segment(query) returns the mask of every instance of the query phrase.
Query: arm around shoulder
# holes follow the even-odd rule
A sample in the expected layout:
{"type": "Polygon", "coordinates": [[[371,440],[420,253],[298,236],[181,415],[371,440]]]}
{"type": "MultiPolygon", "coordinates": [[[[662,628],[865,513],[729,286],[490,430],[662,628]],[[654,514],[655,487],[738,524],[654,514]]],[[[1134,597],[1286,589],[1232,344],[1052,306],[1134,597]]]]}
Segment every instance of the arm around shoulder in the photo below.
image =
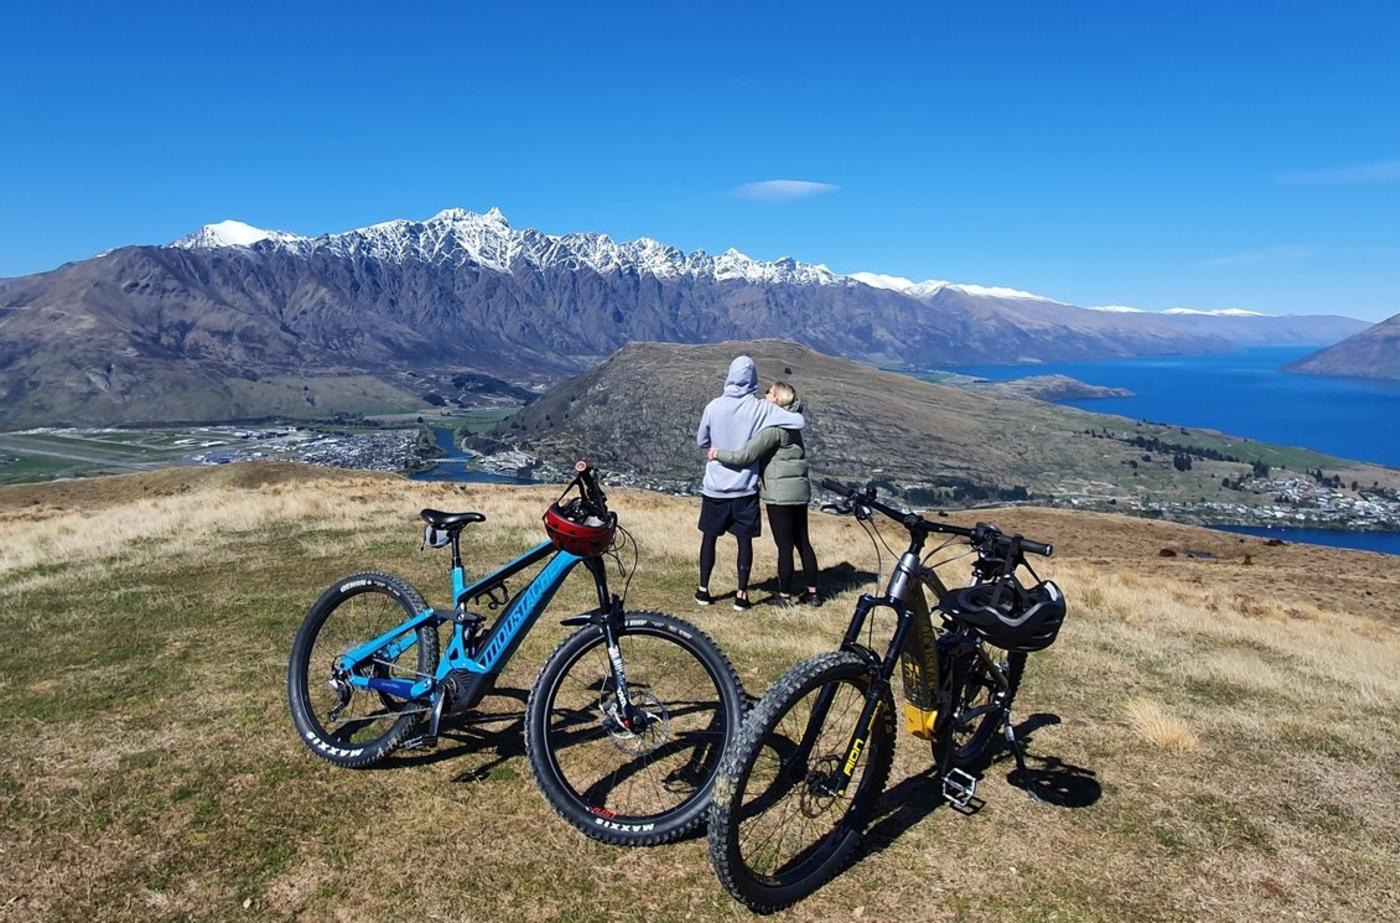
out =
{"type": "Polygon", "coordinates": [[[751,464],[771,453],[779,446],[781,439],[780,427],[768,426],[759,431],[742,448],[735,450],[718,450],[716,456],[717,460],[727,465],[744,466],[751,464]]]}

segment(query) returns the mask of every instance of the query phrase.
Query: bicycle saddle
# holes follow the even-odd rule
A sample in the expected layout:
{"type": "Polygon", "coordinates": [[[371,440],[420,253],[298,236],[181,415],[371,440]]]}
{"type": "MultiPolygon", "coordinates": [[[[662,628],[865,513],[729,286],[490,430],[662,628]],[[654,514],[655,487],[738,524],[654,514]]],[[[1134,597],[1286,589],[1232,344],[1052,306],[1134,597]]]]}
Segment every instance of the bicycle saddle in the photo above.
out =
{"type": "Polygon", "coordinates": [[[485,521],[486,515],[472,511],[455,513],[441,511],[433,509],[423,509],[420,513],[421,520],[436,529],[447,531],[459,530],[469,524],[485,521]]]}

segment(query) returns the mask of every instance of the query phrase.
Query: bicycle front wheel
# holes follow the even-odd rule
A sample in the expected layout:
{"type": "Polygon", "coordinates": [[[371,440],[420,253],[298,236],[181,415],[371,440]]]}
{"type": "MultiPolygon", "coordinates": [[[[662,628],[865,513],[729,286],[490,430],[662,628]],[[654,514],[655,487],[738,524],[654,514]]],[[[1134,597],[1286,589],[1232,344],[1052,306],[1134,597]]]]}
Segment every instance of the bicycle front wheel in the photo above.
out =
{"type": "Polygon", "coordinates": [[[628,613],[621,628],[618,645],[631,710],[622,708],[602,627],[589,625],[567,638],[547,660],[532,690],[527,708],[526,743],[530,764],[540,789],[558,814],[589,837],[614,845],[657,845],[681,838],[702,823],[723,754],[743,718],[743,693],[734,670],[715,642],[692,624],[655,612],[628,613]]]}
{"type": "Polygon", "coordinates": [[[867,663],[851,652],[832,652],[804,661],[780,679],[752,711],[724,764],[710,813],[709,850],[718,878],[731,895],[757,912],[779,910],[810,894],[840,871],[856,844],[871,809],[889,779],[894,747],[894,706],[888,687],[875,692],[867,663]],[[865,743],[847,786],[838,790],[833,783],[848,758],[848,748],[869,695],[880,696],[865,743]]]}

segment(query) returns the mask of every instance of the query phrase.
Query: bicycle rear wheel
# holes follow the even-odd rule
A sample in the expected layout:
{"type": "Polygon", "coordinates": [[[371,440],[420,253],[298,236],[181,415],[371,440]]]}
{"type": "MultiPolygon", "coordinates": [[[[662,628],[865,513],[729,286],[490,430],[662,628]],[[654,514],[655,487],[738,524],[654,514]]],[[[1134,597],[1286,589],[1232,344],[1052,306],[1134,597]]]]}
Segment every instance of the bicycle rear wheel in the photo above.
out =
{"type": "MultiPolygon", "coordinates": [[[[952,717],[939,731],[949,737],[942,745],[936,739],[933,745],[936,765],[940,752],[947,754],[947,762],[952,767],[966,771],[979,769],[1000,726],[1005,709],[1009,708],[1020,683],[1026,659],[1025,653],[1011,653],[1001,667],[1009,686],[1003,696],[1000,688],[979,657],[972,661],[952,717]]],[[[939,766],[941,772],[948,767],[939,766]]]]}
{"type": "MultiPolygon", "coordinates": [[[[378,763],[395,750],[426,710],[426,705],[407,702],[386,693],[360,689],[334,676],[334,663],[343,653],[384,633],[427,608],[421,594],[402,579],[375,571],[350,575],[327,590],[309,610],[295,637],[288,667],[287,690],[289,709],[299,736],[313,753],[331,763],[348,768],[361,768],[378,763]]],[[[399,640],[415,642],[393,660],[377,658],[357,669],[360,675],[413,680],[432,675],[438,663],[439,646],[436,628],[425,624],[399,640]]]]}
{"type": "Polygon", "coordinates": [[[694,625],[661,613],[635,612],[626,615],[617,640],[633,714],[622,713],[604,632],[600,626],[588,625],[564,640],[546,662],[532,690],[527,708],[526,747],[533,773],[544,795],[559,815],[590,837],[614,845],[657,845],[681,838],[703,822],[723,754],[743,718],[744,701],[737,675],[717,645],[694,625]]]}
{"type": "Polygon", "coordinates": [[[835,793],[826,782],[840,770],[873,681],[866,661],[851,652],[832,652],[804,661],[781,678],[750,713],[724,765],[710,814],[709,849],[716,872],[727,892],[757,912],[779,910],[810,894],[840,871],[856,845],[870,811],[889,779],[895,738],[894,705],[888,687],[882,689],[864,748],[846,789],[835,793]],[[823,721],[815,723],[819,699],[830,701],[823,721]]]}

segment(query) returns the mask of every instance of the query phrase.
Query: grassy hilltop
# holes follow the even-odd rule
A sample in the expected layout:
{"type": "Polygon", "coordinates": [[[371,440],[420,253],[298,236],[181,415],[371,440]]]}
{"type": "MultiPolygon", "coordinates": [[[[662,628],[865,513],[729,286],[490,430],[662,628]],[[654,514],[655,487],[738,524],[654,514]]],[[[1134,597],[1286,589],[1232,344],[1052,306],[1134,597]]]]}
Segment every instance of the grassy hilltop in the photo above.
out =
{"type": "MultiPolygon", "coordinates": [[[[402,756],[387,771],[347,772],[316,761],[294,738],[283,700],[285,658],[299,618],[323,587],[348,571],[372,566],[401,572],[441,603],[446,559],[419,550],[415,513],[423,505],[482,509],[491,519],[468,534],[467,561],[475,573],[538,539],[540,511],[556,490],[434,484],[288,465],[263,464],[163,471],[0,490],[0,622],[13,657],[1,680],[0,919],[105,921],[198,919],[735,920],[749,916],[719,890],[700,839],[646,852],[603,848],[557,820],[535,788],[522,752],[520,721],[525,690],[564,629],[548,618],[536,628],[480,717],[449,732],[437,753],[402,756]]],[[[778,920],[971,920],[1388,919],[1400,905],[1400,571],[1379,555],[1263,542],[1185,527],[1090,513],[1019,509],[980,512],[1008,528],[1055,541],[1060,554],[1043,569],[1064,585],[1073,611],[1057,646],[1032,658],[1017,712],[1031,739],[1032,766],[1051,774],[1065,805],[1035,807],[1005,781],[1009,760],[994,763],[984,787],[988,807],[968,818],[938,805],[922,741],[900,736],[891,786],[855,866],[778,920]]],[[[690,616],[722,642],[755,695],[799,659],[833,647],[874,564],[870,543],[852,521],[817,515],[814,540],[835,598],[821,610],[697,611],[691,601],[695,501],[617,489],[614,504],[645,552],[629,603],[690,616]]],[[[575,577],[550,610],[559,617],[589,607],[590,586],[575,577]]],[[[772,575],[771,547],[762,540],[755,574],[772,575]]],[[[713,585],[722,589],[731,570],[723,557],[713,585]]]]}
{"type": "Polygon", "coordinates": [[[804,435],[815,463],[824,475],[881,479],[901,486],[920,485],[922,496],[968,496],[969,488],[1004,500],[1018,486],[1040,500],[1144,508],[1169,503],[1229,502],[1253,506],[1273,501],[1271,496],[1223,489],[1222,480],[1249,476],[1254,462],[1298,475],[1317,467],[1344,481],[1400,490],[1400,471],[1198,428],[1189,428],[1090,412],[993,389],[955,387],[882,370],[818,352],[795,343],[771,339],[703,345],[633,342],[586,373],[559,385],[495,426],[485,440],[514,445],[557,465],[585,455],[610,471],[636,473],[655,480],[694,481],[698,468],[694,429],[707,402],[720,394],[730,359],[744,352],[755,359],[762,389],[777,378],[791,380],[804,400],[811,428],[804,435]],[[1182,454],[1192,461],[1185,471],[1173,463],[1182,454]]]}

